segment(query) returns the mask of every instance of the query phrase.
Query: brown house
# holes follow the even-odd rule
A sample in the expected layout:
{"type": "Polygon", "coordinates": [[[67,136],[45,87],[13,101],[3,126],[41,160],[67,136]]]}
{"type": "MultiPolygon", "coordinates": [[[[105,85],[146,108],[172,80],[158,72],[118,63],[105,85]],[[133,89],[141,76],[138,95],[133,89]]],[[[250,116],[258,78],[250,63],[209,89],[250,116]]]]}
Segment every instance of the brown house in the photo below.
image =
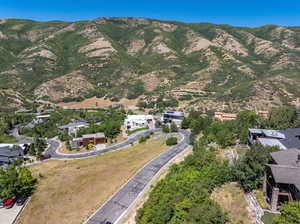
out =
{"type": "Polygon", "coordinates": [[[86,147],[89,144],[97,145],[98,144],[103,144],[107,143],[107,140],[104,134],[105,133],[96,133],[94,134],[87,134],[82,136],[82,146],[86,147]]]}
{"type": "Polygon", "coordinates": [[[71,143],[71,146],[74,147],[86,147],[90,144],[96,145],[100,144],[104,144],[107,143],[107,140],[104,134],[105,133],[95,133],[93,134],[88,134],[84,135],[80,138],[74,138],[71,143]]]}

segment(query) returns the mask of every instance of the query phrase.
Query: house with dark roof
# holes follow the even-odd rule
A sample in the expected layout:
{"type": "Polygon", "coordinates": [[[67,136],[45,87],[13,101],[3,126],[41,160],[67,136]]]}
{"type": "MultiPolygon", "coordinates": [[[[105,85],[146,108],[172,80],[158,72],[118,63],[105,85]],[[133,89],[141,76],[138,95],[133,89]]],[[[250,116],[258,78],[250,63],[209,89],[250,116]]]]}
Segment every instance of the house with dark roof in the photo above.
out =
{"type": "Polygon", "coordinates": [[[0,147],[0,166],[12,164],[13,160],[19,159],[23,160],[24,154],[24,150],[22,148],[14,150],[9,146],[2,146],[4,147],[0,147]]]}
{"type": "Polygon", "coordinates": [[[267,164],[266,174],[264,180],[263,188],[264,192],[267,198],[270,203],[271,211],[277,211],[281,204],[285,202],[298,201],[300,200],[300,149],[288,149],[290,150],[285,150],[271,153],[272,161],[270,164],[267,164]]]}
{"type": "Polygon", "coordinates": [[[264,146],[276,146],[283,150],[291,149],[296,148],[300,148],[300,128],[292,128],[281,130],[258,129],[256,129],[250,128],[249,131],[248,139],[248,143],[251,145],[257,142],[263,145],[264,146]]]}

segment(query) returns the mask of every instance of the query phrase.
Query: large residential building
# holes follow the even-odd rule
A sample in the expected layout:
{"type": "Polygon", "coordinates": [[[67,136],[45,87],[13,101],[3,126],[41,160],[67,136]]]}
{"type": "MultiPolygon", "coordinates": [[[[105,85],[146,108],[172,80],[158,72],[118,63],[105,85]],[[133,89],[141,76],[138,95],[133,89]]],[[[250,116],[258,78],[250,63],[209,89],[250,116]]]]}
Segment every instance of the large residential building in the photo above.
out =
{"type": "Polygon", "coordinates": [[[258,129],[254,129],[250,128],[249,131],[248,141],[250,145],[255,143],[256,141],[264,146],[276,146],[283,150],[285,150],[295,148],[300,148],[300,128],[291,128],[283,130],[278,130],[258,129]]]}
{"type": "Polygon", "coordinates": [[[267,169],[266,174],[264,180],[263,189],[268,199],[272,211],[276,211],[283,203],[287,202],[296,201],[300,200],[300,150],[296,149],[290,149],[288,150],[271,153],[272,159],[272,163],[267,165],[267,169]]]}
{"type": "Polygon", "coordinates": [[[79,138],[74,138],[71,142],[71,147],[77,148],[80,147],[86,147],[90,144],[93,144],[94,146],[107,143],[107,140],[104,133],[94,133],[92,134],[86,134],[79,138]]]}
{"type": "Polygon", "coordinates": [[[184,114],[183,112],[171,111],[167,111],[162,114],[162,122],[165,124],[171,123],[175,123],[176,125],[180,126],[184,118],[184,114]]]}
{"type": "Polygon", "coordinates": [[[124,122],[125,131],[126,130],[134,130],[140,128],[148,127],[151,129],[153,129],[155,124],[154,117],[151,115],[128,115],[124,122]]]}
{"type": "Polygon", "coordinates": [[[72,134],[76,135],[78,130],[89,127],[89,124],[85,121],[73,121],[75,122],[71,122],[65,125],[61,126],[58,127],[60,131],[64,131],[67,130],[69,135],[73,135],[72,134]]]}
{"type": "Polygon", "coordinates": [[[221,121],[234,120],[237,118],[237,114],[233,113],[216,112],[215,112],[214,115],[215,118],[221,121]]]}

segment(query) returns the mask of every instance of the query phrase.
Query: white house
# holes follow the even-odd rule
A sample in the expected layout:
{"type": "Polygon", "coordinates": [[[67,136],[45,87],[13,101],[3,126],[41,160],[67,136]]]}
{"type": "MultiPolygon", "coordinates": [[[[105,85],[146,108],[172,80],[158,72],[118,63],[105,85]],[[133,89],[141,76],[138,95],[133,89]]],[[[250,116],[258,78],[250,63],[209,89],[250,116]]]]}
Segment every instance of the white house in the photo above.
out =
{"type": "Polygon", "coordinates": [[[151,129],[155,128],[154,127],[155,122],[154,121],[154,117],[151,115],[128,115],[124,122],[125,131],[126,130],[134,130],[140,128],[148,127],[151,129]]]}

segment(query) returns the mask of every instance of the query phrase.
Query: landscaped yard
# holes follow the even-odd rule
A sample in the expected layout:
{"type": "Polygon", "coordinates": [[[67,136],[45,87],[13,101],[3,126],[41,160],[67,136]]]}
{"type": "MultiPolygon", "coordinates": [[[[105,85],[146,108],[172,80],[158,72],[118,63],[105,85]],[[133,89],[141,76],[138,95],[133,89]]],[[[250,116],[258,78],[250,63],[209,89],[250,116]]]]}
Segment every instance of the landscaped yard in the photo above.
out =
{"type": "Polygon", "coordinates": [[[129,179],[136,171],[153,158],[168,148],[164,143],[163,139],[158,138],[148,140],[146,143],[138,144],[128,148],[114,152],[85,159],[64,161],[50,161],[30,167],[39,178],[39,183],[37,189],[28,205],[24,211],[18,223],[27,224],[42,224],[52,223],[67,224],[82,223],[101,205],[129,179]]]}
{"type": "Polygon", "coordinates": [[[264,223],[265,224],[273,224],[273,219],[278,215],[276,214],[265,212],[265,213],[262,218],[262,220],[264,223]]]}
{"type": "Polygon", "coordinates": [[[238,184],[239,183],[232,182],[234,183],[229,183],[222,186],[221,187],[214,190],[211,197],[216,202],[222,207],[224,211],[228,213],[228,216],[230,220],[229,224],[230,223],[235,224],[237,223],[250,224],[250,220],[249,215],[247,208],[248,205],[244,195],[243,191],[238,184]]]}

